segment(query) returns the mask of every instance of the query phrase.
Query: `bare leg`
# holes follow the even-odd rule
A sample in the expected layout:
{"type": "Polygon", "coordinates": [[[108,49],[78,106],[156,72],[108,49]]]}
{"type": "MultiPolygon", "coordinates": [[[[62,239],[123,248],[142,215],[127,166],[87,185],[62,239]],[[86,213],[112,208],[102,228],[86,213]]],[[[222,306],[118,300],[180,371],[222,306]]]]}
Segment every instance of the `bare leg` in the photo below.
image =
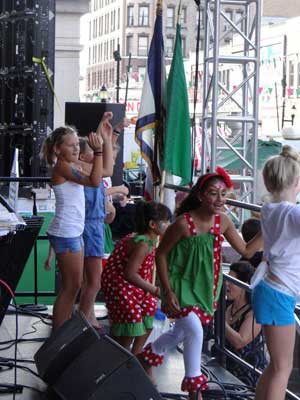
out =
{"type": "Polygon", "coordinates": [[[153,329],[148,329],[145,335],[141,336],[135,337],[133,343],[132,350],[131,350],[134,355],[135,355],[139,354],[142,350],[152,330],[153,329]]]}
{"type": "Polygon", "coordinates": [[[263,373],[259,380],[256,390],[255,400],[284,400],[289,377],[293,366],[293,353],[295,342],[295,325],[294,325],[280,326],[264,326],[267,346],[270,354],[270,363],[263,373]]]}
{"type": "Polygon", "coordinates": [[[198,392],[189,392],[189,400],[202,400],[202,396],[200,391],[198,392]]]}
{"type": "Polygon", "coordinates": [[[101,258],[97,257],[84,257],[84,267],[83,284],[81,290],[79,310],[83,312],[88,320],[95,326],[99,326],[95,313],[94,306],[95,301],[97,294],[100,289],[101,279],[101,271],[102,267],[101,262],[101,258]]]}
{"type": "Polygon", "coordinates": [[[58,267],[61,273],[62,279],[62,286],[57,296],[53,309],[53,330],[55,330],[71,317],[72,309],[76,299],[76,296],[82,284],[83,264],[83,249],[81,252],[75,253],[70,252],[56,255],[57,259],[58,267]]]}
{"type": "Polygon", "coordinates": [[[122,336],[116,337],[116,336],[112,338],[114,340],[126,349],[129,350],[130,350],[130,346],[133,340],[133,337],[126,337],[122,336]]]}

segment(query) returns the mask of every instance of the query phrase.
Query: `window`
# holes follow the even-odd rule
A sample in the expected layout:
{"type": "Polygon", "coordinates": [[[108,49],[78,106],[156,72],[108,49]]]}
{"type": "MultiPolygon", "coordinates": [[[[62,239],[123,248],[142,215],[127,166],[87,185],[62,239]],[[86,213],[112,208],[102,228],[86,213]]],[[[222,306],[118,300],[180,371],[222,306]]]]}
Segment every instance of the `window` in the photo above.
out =
{"type": "Polygon", "coordinates": [[[183,57],[186,57],[186,38],[184,37],[182,37],[182,53],[183,57]]]}
{"type": "Polygon", "coordinates": [[[100,17],[99,32],[99,36],[102,36],[103,34],[103,16],[100,17]]]}
{"type": "MultiPolygon", "coordinates": [[[[228,19],[232,21],[233,15],[232,10],[228,10],[224,12],[226,13],[225,14],[228,19]]],[[[230,30],[231,26],[229,23],[225,18],[224,21],[224,31],[226,31],[230,30]]]]}
{"type": "Polygon", "coordinates": [[[138,78],[140,82],[143,82],[145,78],[146,68],[145,66],[139,66],[138,69],[138,78]]]}
{"type": "Polygon", "coordinates": [[[88,75],[87,84],[87,90],[90,90],[91,82],[91,76],[89,71],[88,75]]]}
{"type": "Polygon", "coordinates": [[[129,56],[130,52],[132,55],[133,51],[133,36],[131,35],[132,36],[127,36],[126,39],[126,55],[129,56]]]}
{"type": "Polygon", "coordinates": [[[140,6],[139,9],[139,26],[149,26],[149,6],[140,6]]]}
{"type": "MultiPolygon", "coordinates": [[[[201,8],[200,11],[200,28],[203,29],[204,29],[204,22],[205,12],[203,8],[201,8]]],[[[198,28],[199,20],[199,13],[197,10],[196,17],[196,29],[198,28]]]]}
{"type": "Polygon", "coordinates": [[[204,48],[205,42],[203,38],[200,38],[200,43],[199,44],[200,50],[204,50],[204,48]]]}
{"type": "Polygon", "coordinates": [[[170,28],[174,28],[175,24],[175,8],[173,7],[168,7],[167,10],[167,21],[166,26],[170,28]]]}
{"type": "Polygon", "coordinates": [[[134,26],[134,6],[131,5],[127,7],[127,26],[134,26]]]}
{"type": "Polygon", "coordinates": [[[289,85],[290,87],[294,87],[295,83],[295,72],[294,63],[293,61],[289,61],[289,85]]]}
{"type": "Polygon", "coordinates": [[[147,56],[148,52],[148,36],[139,36],[138,39],[138,55],[141,56],[147,56]]]}
{"type": "Polygon", "coordinates": [[[174,37],[167,37],[166,40],[166,56],[168,57],[172,57],[174,45],[174,37]]]}
{"type": "Polygon", "coordinates": [[[243,17],[244,15],[242,11],[237,11],[236,10],[235,15],[234,21],[238,28],[242,31],[243,31],[243,26],[244,26],[243,22],[243,17]]]}
{"type": "Polygon", "coordinates": [[[181,12],[181,21],[180,19],[181,24],[186,24],[187,20],[187,9],[186,7],[182,7],[181,12]]]}
{"type": "Polygon", "coordinates": [[[115,11],[111,11],[111,31],[112,33],[115,29],[115,11]]]}
{"type": "Polygon", "coordinates": [[[104,30],[104,34],[107,34],[108,32],[109,18],[109,14],[106,14],[105,17],[105,23],[104,30]]]}

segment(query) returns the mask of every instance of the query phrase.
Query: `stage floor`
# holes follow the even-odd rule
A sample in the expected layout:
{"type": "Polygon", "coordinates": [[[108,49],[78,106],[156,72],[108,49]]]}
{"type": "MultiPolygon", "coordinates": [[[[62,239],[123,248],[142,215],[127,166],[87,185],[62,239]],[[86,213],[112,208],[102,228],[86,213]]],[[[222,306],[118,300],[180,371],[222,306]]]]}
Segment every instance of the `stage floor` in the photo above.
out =
{"type": "MultiPolygon", "coordinates": [[[[154,369],[155,378],[157,385],[159,391],[164,393],[181,394],[180,387],[182,378],[184,374],[183,358],[181,354],[175,349],[167,355],[165,362],[161,367],[154,369]]],[[[46,400],[45,394],[46,386],[41,379],[35,376],[27,370],[17,368],[17,383],[25,386],[22,393],[15,396],[15,400],[46,400]],[[33,387],[35,390],[28,388],[33,387]]],[[[18,338],[33,339],[47,338],[49,336],[51,327],[43,323],[39,318],[31,316],[18,315],[18,338]]],[[[30,342],[18,342],[17,351],[17,359],[25,362],[18,361],[18,365],[29,368],[36,372],[36,368],[33,360],[33,356],[41,345],[41,342],[34,341],[30,342]]],[[[16,324],[16,315],[7,313],[0,327],[0,350],[7,346],[2,342],[15,340],[16,324]]],[[[210,372],[216,376],[222,384],[227,383],[233,384],[234,383],[239,384],[240,382],[224,369],[205,358],[204,365],[208,360],[207,367],[210,372]]],[[[0,371],[0,383],[4,384],[8,383],[13,385],[14,379],[14,369],[8,369],[7,371],[5,366],[0,371]]],[[[5,357],[14,358],[15,354],[15,348],[13,345],[11,348],[0,351],[0,357],[5,357]]],[[[0,392],[0,396],[1,400],[10,400],[14,398],[12,394],[5,394],[0,392]]],[[[97,306],[97,316],[103,316],[105,310],[103,306],[97,306]]],[[[107,319],[100,322],[107,325],[107,319]]],[[[217,384],[211,387],[218,389],[217,384]]]]}

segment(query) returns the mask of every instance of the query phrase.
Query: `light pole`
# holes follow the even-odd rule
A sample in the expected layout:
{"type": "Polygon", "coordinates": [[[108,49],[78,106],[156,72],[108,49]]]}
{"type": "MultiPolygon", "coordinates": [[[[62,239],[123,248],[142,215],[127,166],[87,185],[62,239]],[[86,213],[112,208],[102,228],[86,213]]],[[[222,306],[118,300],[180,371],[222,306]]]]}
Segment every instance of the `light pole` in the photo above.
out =
{"type": "Polygon", "coordinates": [[[116,61],[117,65],[117,69],[116,86],[116,99],[117,103],[119,103],[119,99],[120,83],[120,62],[122,59],[120,53],[120,46],[118,43],[117,50],[113,52],[114,60],[116,61]]]}

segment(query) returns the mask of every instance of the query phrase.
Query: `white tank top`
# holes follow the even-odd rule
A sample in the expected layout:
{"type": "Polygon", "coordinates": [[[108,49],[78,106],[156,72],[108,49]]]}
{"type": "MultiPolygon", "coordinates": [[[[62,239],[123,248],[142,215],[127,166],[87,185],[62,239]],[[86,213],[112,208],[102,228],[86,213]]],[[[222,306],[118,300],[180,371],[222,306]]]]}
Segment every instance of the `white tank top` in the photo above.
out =
{"type": "Polygon", "coordinates": [[[67,237],[71,238],[80,236],[83,232],[84,228],[85,214],[85,209],[84,186],[78,184],[71,181],[66,181],[64,183],[52,186],[54,191],[56,203],[55,208],[55,216],[48,228],[48,234],[61,237],[67,237]]]}

